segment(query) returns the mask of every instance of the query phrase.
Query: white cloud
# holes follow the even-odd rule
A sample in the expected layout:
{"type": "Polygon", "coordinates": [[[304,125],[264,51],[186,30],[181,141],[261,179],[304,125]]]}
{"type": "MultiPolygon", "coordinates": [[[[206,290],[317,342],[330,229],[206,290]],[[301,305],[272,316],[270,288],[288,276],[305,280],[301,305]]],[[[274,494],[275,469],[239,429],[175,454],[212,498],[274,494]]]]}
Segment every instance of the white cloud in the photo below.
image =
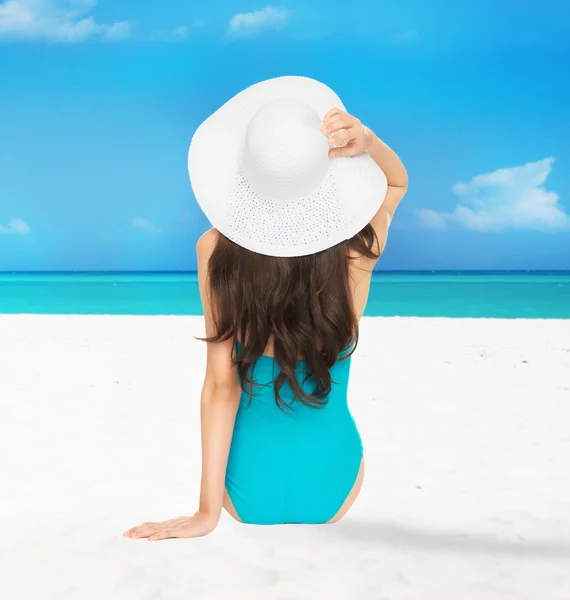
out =
{"type": "Polygon", "coordinates": [[[149,220],[142,217],[135,217],[132,219],[132,223],[135,228],[148,232],[153,233],[158,233],[160,230],[154,223],[149,220]]]}
{"type": "Polygon", "coordinates": [[[133,28],[133,24],[128,21],[122,21],[107,25],[102,25],[98,27],[104,27],[103,37],[108,40],[113,41],[118,41],[123,40],[129,37],[131,33],[133,28]]]}
{"type": "Polygon", "coordinates": [[[0,225],[0,234],[26,234],[30,232],[30,228],[28,224],[22,220],[18,218],[14,218],[9,221],[7,226],[0,225]]]}
{"type": "Polygon", "coordinates": [[[263,29],[270,28],[280,28],[284,26],[289,18],[290,14],[289,10],[283,7],[266,6],[265,8],[253,12],[236,14],[230,20],[228,32],[231,34],[240,34],[251,35],[259,32],[263,29]]]}
{"type": "Polygon", "coordinates": [[[445,229],[446,224],[445,219],[441,214],[431,209],[425,209],[421,208],[416,211],[416,215],[422,223],[426,228],[437,229],[445,229]]]}
{"type": "Polygon", "coordinates": [[[175,36],[182,37],[186,37],[188,34],[188,27],[184,26],[180,26],[175,28],[172,30],[172,35],[175,36]]]}
{"type": "Polygon", "coordinates": [[[41,40],[72,43],[84,41],[89,38],[95,38],[112,41],[120,40],[128,37],[132,29],[132,23],[124,21],[107,24],[100,24],[89,14],[92,8],[97,4],[97,0],[6,0],[0,4],[0,38],[6,38],[24,40],[41,40]]]}
{"type": "Polygon", "coordinates": [[[477,176],[467,183],[457,182],[452,189],[461,201],[452,212],[440,212],[429,209],[420,209],[415,213],[425,227],[443,229],[448,224],[456,224],[472,230],[481,231],[495,231],[507,229],[526,229],[541,230],[570,229],[570,216],[559,204],[559,195],[544,188],[544,184],[551,171],[555,158],[549,157],[539,161],[528,163],[522,166],[500,169],[493,172],[477,176]]]}
{"type": "Polygon", "coordinates": [[[182,41],[188,38],[192,32],[205,26],[207,22],[203,19],[195,19],[188,25],[182,25],[166,30],[159,30],[151,33],[150,40],[163,42],[182,41]]]}

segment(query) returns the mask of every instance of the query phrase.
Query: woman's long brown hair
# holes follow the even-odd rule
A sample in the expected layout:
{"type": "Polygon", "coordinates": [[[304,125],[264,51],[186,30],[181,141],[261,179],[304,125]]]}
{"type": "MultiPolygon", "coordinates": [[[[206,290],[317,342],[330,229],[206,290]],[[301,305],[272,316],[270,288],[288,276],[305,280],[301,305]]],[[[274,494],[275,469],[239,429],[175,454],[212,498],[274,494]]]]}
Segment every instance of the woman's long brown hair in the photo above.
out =
{"type": "Polygon", "coordinates": [[[247,389],[251,399],[255,383],[249,373],[271,339],[279,371],[274,383],[275,402],[281,410],[289,406],[281,397],[280,392],[285,383],[290,384],[294,399],[315,408],[324,406],[332,384],[330,369],[343,350],[347,350],[346,357],[350,356],[358,343],[358,320],[354,311],[350,286],[349,263],[353,256],[379,257],[379,244],[373,228],[369,224],[354,237],[331,248],[311,255],[296,257],[273,257],[256,253],[239,246],[221,234],[209,260],[208,271],[209,290],[216,331],[215,335],[201,339],[212,344],[230,339],[240,341],[240,351],[233,356],[243,390],[247,389]],[[305,392],[296,376],[297,361],[302,358],[308,366],[307,380],[311,376],[316,384],[312,395],[305,392]]]}

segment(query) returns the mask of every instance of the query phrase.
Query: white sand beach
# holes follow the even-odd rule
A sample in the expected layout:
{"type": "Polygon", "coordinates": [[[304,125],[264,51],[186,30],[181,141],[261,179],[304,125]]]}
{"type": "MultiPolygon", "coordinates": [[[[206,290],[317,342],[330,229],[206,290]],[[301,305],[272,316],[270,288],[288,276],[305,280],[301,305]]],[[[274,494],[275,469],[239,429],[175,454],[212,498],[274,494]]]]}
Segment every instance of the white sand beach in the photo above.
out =
{"type": "Polygon", "coordinates": [[[362,493],[349,514],[338,524],[315,526],[290,525],[263,527],[239,524],[224,513],[219,527],[206,538],[154,542],[122,538],[123,531],[142,522],[192,514],[197,507],[200,471],[199,400],[205,361],[205,346],[191,337],[202,334],[202,317],[76,316],[0,315],[0,516],[0,594],[8,600],[153,600],[166,599],[221,600],[248,598],[256,600],[567,600],[570,596],[570,321],[469,319],[363,318],[360,344],[351,363],[350,406],[362,435],[367,464],[362,493]]]}

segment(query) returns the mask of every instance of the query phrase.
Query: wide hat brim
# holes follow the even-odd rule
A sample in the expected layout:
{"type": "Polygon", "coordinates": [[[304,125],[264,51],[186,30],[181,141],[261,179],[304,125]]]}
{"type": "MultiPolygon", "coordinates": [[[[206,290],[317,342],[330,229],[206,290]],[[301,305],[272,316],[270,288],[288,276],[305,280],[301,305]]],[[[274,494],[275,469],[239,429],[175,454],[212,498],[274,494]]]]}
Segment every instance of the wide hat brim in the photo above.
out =
{"type": "Polygon", "coordinates": [[[308,195],[285,202],[275,202],[256,193],[244,178],[239,166],[239,153],[248,124],[260,107],[273,100],[293,100],[303,102],[313,107],[321,120],[331,108],[346,109],[337,94],[325,84],[311,78],[295,76],[283,76],[259,82],[238,93],[202,122],[192,137],[188,157],[188,166],[192,190],[199,205],[212,225],[228,238],[244,248],[266,255],[287,257],[307,255],[325,250],[354,236],[368,224],[377,212],[385,198],[387,187],[386,177],[368,153],[352,157],[331,157],[323,183],[308,195]]]}

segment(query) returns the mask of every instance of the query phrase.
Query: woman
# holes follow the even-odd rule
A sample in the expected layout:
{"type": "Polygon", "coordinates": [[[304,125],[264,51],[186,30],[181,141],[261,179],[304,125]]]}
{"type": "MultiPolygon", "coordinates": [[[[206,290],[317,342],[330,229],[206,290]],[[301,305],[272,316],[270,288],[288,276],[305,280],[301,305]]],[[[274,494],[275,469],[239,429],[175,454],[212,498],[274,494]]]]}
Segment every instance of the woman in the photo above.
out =
{"type": "Polygon", "coordinates": [[[280,77],[255,84],[235,96],[201,124],[193,137],[189,154],[189,172],[196,199],[214,227],[199,239],[197,246],[199,284],[205,320],[207,364],[201,399],[202,471],[199,510],[193,515],[156,523],[145,523],[124,533],[125,537],[156,539],[204,536],[215,529],[223,508],[238,521],[259,524],[298,523],[333,523],[342,518],[354,502],[362,486],[364,463],[361,439],[347,405],[347,387],[351,357],[358,340],[358,324],[366,304],[372,271],[385,246],[392,216],[407,189],[407,174],[398,156],[356,118],[346,112],[338,96],[326,85],[305,77],[280,77]]]}

